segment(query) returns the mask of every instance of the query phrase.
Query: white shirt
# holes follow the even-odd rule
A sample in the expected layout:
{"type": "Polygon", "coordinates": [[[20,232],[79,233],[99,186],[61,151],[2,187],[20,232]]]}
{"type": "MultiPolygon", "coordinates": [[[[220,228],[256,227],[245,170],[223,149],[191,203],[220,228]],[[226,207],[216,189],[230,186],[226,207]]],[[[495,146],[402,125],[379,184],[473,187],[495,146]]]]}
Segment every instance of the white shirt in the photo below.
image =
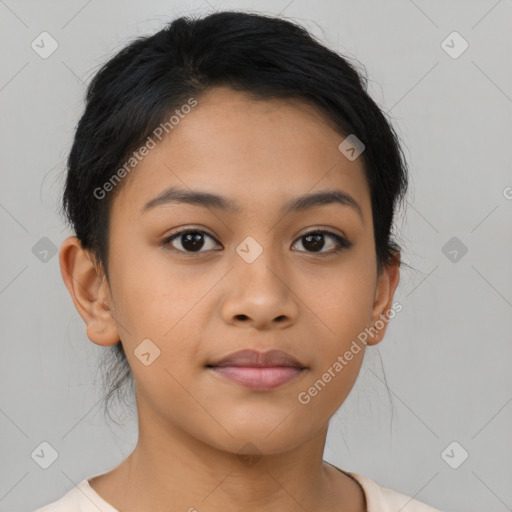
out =
{"type": "MultiPolygon", "coordinates": [[[[393,490],[380,486],[372,480],[362,475],[340,470],[357,481],[363,489],[366,498],[367,512],[441,512],[425,504],[393,490]]],[[[97,474],[83,480],[59,499],[33,512],[120,512],[103,499],[90,485],[88,480],[101,475],[97,474]]]]}

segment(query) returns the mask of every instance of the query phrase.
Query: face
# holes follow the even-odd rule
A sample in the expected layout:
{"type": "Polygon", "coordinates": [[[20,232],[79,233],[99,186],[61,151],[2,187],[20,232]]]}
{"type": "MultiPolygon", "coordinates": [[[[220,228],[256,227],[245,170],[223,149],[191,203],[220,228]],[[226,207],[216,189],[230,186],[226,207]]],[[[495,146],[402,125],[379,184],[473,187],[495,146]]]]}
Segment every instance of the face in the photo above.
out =
{"type": "MultiPolygon", "coordinates": [[[[97,305],[82,315],[88,323],[88,337],[96,343],[109,346],[121,338],[135,381],[142,429],[182,432],[214,447],[235,453],[249,441],[263,453],[279,453],[296,447],[324,427],[348,395],[356,379],[364,354],[363,342],[348,361],[344,356],[358,336],[388,309],[398,280],[396,268],[387,268],[377,276],[370,195],[361,157],[350,162],[337,148],[345,137],[334,131],[314,108],[297,100],[259,100],[223,87],[209,90],[171,132],[133,170],[112,204],[109,253],[110,289],[103,286],[106,308],[97,305]],[[300,363],[301,367],[269,370],[212,369],[208,366],[241,349],[284,351],[300,363]],[[223,208],[219,199],[200,204],[168,200],[144,209],[145,205],[171,187],[183,192],[205,192],[223,197],[228,208],[223,208]],[[325,200],[288,208],[300,196],[330,191],[325,200]]],[[[385,329],[367,343],[378,343],[385,329]]],[[[62,249],[61,264],[66,260],[62,249]]]]}

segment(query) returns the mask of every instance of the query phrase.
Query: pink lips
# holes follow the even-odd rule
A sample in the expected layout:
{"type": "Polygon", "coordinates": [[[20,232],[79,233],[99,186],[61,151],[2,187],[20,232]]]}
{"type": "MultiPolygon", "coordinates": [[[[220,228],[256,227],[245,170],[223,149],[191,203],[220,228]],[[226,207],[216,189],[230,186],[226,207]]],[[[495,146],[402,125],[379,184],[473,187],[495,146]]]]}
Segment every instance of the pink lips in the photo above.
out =
{"type": "Polygon", "coordinates": [[[260,352],[253,350],[242,350],[231,354],[220,360],[206,366],[219,375],[250,389],[263,391],[272,389],[291,381],[302,373],[307,368],[289,354],[279,350],[272,350],[265,352],[260,352]]]}

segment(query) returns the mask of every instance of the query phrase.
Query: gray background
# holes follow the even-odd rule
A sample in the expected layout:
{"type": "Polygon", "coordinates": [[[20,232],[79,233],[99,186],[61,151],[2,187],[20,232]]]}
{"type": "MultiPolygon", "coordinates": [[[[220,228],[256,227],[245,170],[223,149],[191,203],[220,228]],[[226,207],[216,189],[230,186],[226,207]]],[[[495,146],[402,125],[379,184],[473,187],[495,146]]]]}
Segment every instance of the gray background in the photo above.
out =
{"type": "MultiPolygon", "coordinates": [[[[403,305],[378,348],[370,348],[353,392],[331,422],[325,455],[326,460],[447,511],[512,511],[512,390],[511,353],[512,273],[511,269],[512,165],[512,1],[289,1],[110,1],[88,0],[32,1],[0,0],[0,37],[2,64],[0,71],[0,133],[2,148],[0,203],[1,248],[0,305],[0,511],[28,511],[56,499],[87,476],[113,468],[132,451],[138,434],[134,414],[126,411],[125,426],[106,425],[100,404],[103,393],[97,370],[100,348],[90,342],[61,278],[57,254],[40,252],[70,235],[58,213],[65,159],[82,109],[85,86],[102,63],[135,36],[153,33],[175,16],[231,8],[278,14],[299,21],[330,46],[363,64],[368,72],[372,97],[390,115],[403,142],[412,178],[406,210],[397,224],[404,250],[403,259],[417,270],[404,270],[395,299],[403,305]],[[30,455],[45,440],[60,454],[54,464],[44,471],[30,455]],[[60,46],[45,60],[30,47],[43,30],[49,32],[60,46]],[[455,30],[470,44],[467,50],[455,59],[444,50],[441,43],[455,30]],[[459,443],[447,459],[455,465],[465,449],[470,457],[455,470],[446,463],[441,454],[452,441],[459,443]],[[385,384],[386,377],[392,401],[390,406],[385,384]],[[448,251],[457,249],[456,262],[448,251]]],[[[460,41],[447,39],[454,52],[461,48],[460,41]]]]}

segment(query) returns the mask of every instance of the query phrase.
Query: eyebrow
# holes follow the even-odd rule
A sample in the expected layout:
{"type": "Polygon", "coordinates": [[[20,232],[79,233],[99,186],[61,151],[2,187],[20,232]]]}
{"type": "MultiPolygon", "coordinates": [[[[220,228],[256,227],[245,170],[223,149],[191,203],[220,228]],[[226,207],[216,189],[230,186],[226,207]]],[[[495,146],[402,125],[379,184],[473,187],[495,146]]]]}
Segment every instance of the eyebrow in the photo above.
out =
{"type": "MultiPolygon", "coordinates": [[[[146,203],[141,210],[141,214],[160,206],[175,203],[182,203],[221,210],[232,213],[240,213],[243,209],[234,201],[210,192],[195,190],[187,190],[175,187],[170,187],[146,203]]],[[[314,207],[322,206],[332,204],[337,204],[350,207],[357,212],[363,223],[364,221],[361,207],[353,197],[347,193],[340,190],[325,190],[317,192],[303,195],[292,199],[283,205],[280,212],[281,216],[293,212],[302,212],[314,207]]]]}

